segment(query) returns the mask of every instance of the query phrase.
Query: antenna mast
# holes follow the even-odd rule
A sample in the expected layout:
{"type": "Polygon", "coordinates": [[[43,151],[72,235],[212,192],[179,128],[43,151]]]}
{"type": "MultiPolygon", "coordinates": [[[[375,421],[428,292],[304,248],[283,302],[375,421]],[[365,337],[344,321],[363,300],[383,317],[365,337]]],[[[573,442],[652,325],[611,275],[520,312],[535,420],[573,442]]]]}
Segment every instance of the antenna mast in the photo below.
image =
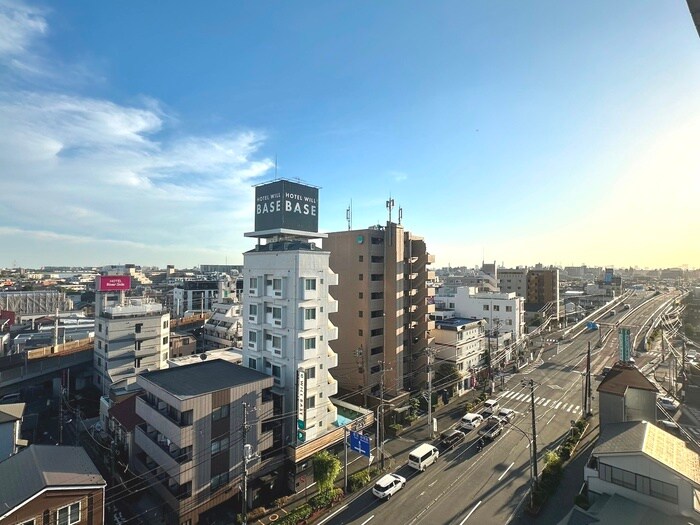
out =
{"type": "Polygon", "coordinates": [[[349,232],[352,228],[352,199],[349,206],[346,211],[346,219],[348,223],[348,230],[349,232]]]}

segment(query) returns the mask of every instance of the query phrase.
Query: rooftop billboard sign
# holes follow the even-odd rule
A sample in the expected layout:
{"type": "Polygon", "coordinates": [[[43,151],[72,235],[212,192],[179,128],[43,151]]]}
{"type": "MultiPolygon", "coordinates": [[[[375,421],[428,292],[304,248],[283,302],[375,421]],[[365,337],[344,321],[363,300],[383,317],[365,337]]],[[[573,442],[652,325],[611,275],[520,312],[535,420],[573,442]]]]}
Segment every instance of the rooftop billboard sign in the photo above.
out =
{"type": "Polygon", "coordinates": [[[279,180],[270,183],[257,186],[255,192],[255,231],[259,232],[277,229],[285,229],[318,233],[318,188],[313,187],[286,180],[279,180]]]}
{"type": "Polygon", "coordinates": [[[111,291],[122,291],[131,289],[131,276],[117,276],[109,275],[107,276],[97,276],[96,291],[100,292],[111,291]]]}

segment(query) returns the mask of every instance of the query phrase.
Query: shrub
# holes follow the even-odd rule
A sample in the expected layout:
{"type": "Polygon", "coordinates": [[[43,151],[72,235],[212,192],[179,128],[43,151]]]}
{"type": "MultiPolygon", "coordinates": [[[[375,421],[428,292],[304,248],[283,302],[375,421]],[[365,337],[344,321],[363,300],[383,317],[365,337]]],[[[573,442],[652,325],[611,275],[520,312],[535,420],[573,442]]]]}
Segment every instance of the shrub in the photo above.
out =
{"type": "Polygon", "coordinates": [[[582,434],[583,433],[587,423],[585,419],[581,418],[583,419],[579,419],[576,423],[576,426],[582,434]]]}
{"type": "Polygon", "coordinates": [[[360,471],[350,475],[348,478],[348,489],[350,493],[354,492],[358,490],[367,484],[370,480],[370,473],[364,469],[360,471]]]}
{"type": "Polygon", "coordinates": [[[248,521],[255,520],[262,518],[266,513],[266,511],[265,507],[258,507],[256,508],[251,510],[248,514],[248,521]]]}
{"type": "Polygon", "coordinates": [[[317,510],[322,509],[328,507],[333,503],[338,501],[342,497],[343,493],[342,489],[338,488],[332,488],[332,489],[321,492],[310,498],[309,503],[313,510],[317,510]]]}
{"type": "Polygon", "coordinates": [[[312,512],[312,507],[308,504],[304,504],[293,510],[287,515],[278,520],[275,524],[282,525],[297,525],[300,521],[305,520],[310,516],[312,512]]]}
{"type": "Polygon", "coordinates": [[[289,499],[289,496],[282,496],[276,499],[275,499],[274,503],[277,508],[281,508],[286,504],[289,499]]]}
{"type": "Polygon", "coordinates": [[[326,450],[324,450],[314,455],[313,460],[313,466],[314,478],[317,483],[319,491],[323,492],[332,488],[335,480],[342,469],[341,461],[337,457],[326,450]]]}
{"type": "Polygon", "coordinates": [[[398,433],[399,432],[403,429],[403,425],[402,425],[398,423],[394,423],[389,425],[389,429],[391,429],[394,433],[398,433]]]}

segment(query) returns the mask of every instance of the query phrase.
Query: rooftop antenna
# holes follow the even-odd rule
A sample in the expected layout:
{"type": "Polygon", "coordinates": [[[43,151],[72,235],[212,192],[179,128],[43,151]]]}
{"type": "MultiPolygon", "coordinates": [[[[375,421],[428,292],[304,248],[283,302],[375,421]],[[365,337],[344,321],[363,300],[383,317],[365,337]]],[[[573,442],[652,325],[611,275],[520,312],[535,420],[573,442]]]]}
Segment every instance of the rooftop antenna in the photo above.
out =
{"type": "Polygon", "coordinates": [[[352,228],[352,198],[349,206],[346,210],[346,219],[348,223],[348,230],[349,232],[352,228]]]}
{"type": "Polygon", "coordinates": [[[278,167],[277,154],[275,154],[275,166],[274,164],[275,172],[275,179],[277,179],[278,175],[278,167]]]}
{"type": "Polygon", "coordinates": [[[395,204],[394,205],[394,201],[395,200],[390,197],[386,202],[386,206],[388,210],[388,220],[387,227],[388,231],[387,234],[389,237],[389,241],[388,245],[393,245],[393,241],[391,237],[391,230],[392,226],[391,225],[392,211],[395,204]]]}
{"type": "Polygon", "coordinates": [[[401,225],[402,221],[403,213],[402,208],[403,207],[399,206],[398,215],[398,224],[401,225]]]}

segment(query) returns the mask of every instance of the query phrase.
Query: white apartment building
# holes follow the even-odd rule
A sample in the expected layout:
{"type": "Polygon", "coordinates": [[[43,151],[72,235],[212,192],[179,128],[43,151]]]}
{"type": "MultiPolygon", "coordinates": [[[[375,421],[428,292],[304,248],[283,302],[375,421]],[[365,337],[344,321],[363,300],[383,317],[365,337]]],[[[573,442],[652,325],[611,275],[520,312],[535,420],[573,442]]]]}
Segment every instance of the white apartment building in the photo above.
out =
{"type": "Polygon", "coordinates": [[[329,268],[329,252],[318,249],[310,241],[288,241],[270,242],[244,254],[244,279],[243,314],[244,329],[243,344],[244,365],[274,376],[273,392],[283,396],[284,413],[298,412],[298,421],[285,420],[285,438],[290,441],[294,423],[298,423],[296,443],[314,439],[334,428],[338,412],[329,398],[337,393],[338,383],[328,372],[337,365],[337,355],[329,348],[329,342],[337,338],[337,328],[330,323],[327,314],[337,312],[337,301],[329,295],[328,287],[337,284],[337,276],[329,268]]]}
{"type": "Polygon", "coordinates": [[[436,351],[435,362],[435,368],[439,367],[441,363],[447,363],[456,366],[459,376],[458,380],[450,381],[449,387],[453,387],[455,395],[462,395],[475,386],[478,372],[485,366],[484,360],[485,344],[485,323],[483,319],[454,317],[447,320],[436,321],[434,333],[434,347],[436,351]]]}
{"type": "Polygon", "coordinates": [[[102,302],[102,294],[98,292],[96,296],[96,320],[94,350],[94,384],[105,394],[112,388],[122,388],[134,383],[138,372],[166,369],[169,350],[169,333],[170,315],[161,304],[149,302],[145,299],[136,299],[109,301],[102,302]]]}
{"type": "Polygon", "coordinates": [[[213,304],[210,317],[206,321],[203,326],[202,333],[205,349],[217,348],[232,347],[240,348],[242,344],[243,329],[242,312],[242,304],[229,297],[213,304]]]}

